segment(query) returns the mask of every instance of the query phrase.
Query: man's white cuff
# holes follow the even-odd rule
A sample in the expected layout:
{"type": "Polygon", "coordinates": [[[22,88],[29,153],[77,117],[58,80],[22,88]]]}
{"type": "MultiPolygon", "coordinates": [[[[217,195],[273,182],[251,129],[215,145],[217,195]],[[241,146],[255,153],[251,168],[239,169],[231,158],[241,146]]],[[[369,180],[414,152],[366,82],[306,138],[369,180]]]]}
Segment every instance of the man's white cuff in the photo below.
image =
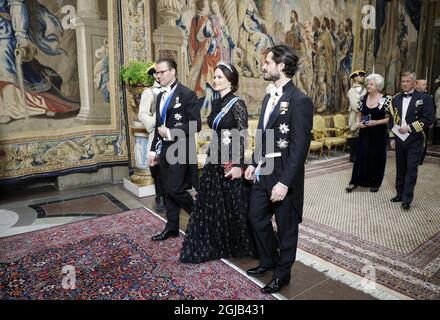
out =
{"type": "Polygon", "coordinates": [[[288,187],[282,183],[280,182],[278,182],[280,185],[288,189],[288,187]]]}

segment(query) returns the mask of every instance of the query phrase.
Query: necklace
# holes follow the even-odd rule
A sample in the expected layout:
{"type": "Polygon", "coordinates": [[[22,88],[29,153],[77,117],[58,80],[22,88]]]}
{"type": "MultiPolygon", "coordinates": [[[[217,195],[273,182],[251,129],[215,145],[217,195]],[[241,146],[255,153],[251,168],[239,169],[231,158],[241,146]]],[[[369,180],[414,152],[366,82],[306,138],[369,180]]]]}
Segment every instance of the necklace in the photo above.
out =
{"type": "Polygon", "coordinates": [[[372,96],[368,95],[366,103],[368,107],[373,108],[377,106],[379,102],[380,98],[381,100],[381,96],[380,94],[376,96],[378,97],[376,98],[372,98],[370,97],[372,96]]]}

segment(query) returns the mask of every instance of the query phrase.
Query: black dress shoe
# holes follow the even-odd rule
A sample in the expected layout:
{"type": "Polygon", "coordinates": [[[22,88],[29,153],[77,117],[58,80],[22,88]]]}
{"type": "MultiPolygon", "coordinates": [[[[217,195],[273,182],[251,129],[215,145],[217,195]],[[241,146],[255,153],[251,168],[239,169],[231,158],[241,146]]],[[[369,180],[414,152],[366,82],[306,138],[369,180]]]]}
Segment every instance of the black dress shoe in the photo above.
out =
{"type": "Polygon", "coordinates": [[[260,290],[264,293],[271,294],[275,293],[279,291],[286,285],[290,282],[290,276],[282,278],[274,278],[264,287],[260,290]]]}
{"type": "Polygon", "coordinates": [[[270,267],[257,266],[257,267],[247,270],[247,274],[250,276],[259,276],[263,274],[268,271],[272,270],[274,268],[270,267]]]}
{"type": "Polygon", "coordinates": [[[358,187],[355,185],[350,184],[350,185],[345,188],[345,190],[348,194],[349,193],[356,189],[358,187]]]}
{"type": "Polygon", "coordinates": [[[393,202],[401,202],[402,200],[401,196],[398,195],[396,196],[389,201],[393,202]]]}
{"type": "Polygon", "coordinates": [[[370,192],[374,193],[377,192],[378,192],[379,188],[370,188],[370,192]]]}
{"type": "Polygon", "coordinates": [[[406,202],[402,202],[402,208],[405,210],[409,210],[411,206],[410,203],[406,202]]]}
{"type": "Polygon", "coordinates": [[[164,230],[163,232],[159,234],[152,237],[151,240],[156,241],[162,241],[167,239],[171,237],[173,237],[174,238],[179,236],[179,232],[177,231],[164,230]]]}

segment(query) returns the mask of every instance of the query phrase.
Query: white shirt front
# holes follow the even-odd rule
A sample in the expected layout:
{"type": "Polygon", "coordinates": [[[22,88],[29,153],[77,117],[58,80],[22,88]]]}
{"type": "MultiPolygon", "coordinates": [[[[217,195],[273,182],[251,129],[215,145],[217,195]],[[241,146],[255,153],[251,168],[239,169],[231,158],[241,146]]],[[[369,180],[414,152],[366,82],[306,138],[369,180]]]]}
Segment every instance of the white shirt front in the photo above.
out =
{"type": "Polygon", "coordinates": [[[290,81],[292,80],[288,79],[286,82],[277,88],[276,86],[271,87],[269,92],[270,96],[266,106],[263,122],[263,128],[265,129],[267,124],[274,109],[277,104],[283,93],[283,87],[290,81]]]}
{"type": "Polygon", "coordinates": [[[160,104],[160,116],[162,116],[164,105],[165,107],[165,103],[168,97],[169,96],[172,89],[171,90],[171,85],[167,87],[161,89],[161,93],[162,91],[163,93],[161,97],[160,104]]]}
{"type": "MultiPolygon", "coordinates": [[[[402,106],[402,120],[401,127],[407,126],[406,119],[406,117],[409,105],[412,97],[403,97],[402,106]]],[[[410,92],[404,94],[413,94],[414,92],[414,90],[413,90],[410,92]]]]}

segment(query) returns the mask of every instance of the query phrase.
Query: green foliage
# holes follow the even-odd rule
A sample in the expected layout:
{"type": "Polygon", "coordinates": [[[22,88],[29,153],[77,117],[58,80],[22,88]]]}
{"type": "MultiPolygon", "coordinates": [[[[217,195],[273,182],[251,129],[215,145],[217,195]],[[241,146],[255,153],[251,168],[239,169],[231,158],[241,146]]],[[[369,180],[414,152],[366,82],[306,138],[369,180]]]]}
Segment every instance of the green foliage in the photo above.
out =
{"type": "Polygon", "coordinates": [[[121,80],[130,85],[130,86],[134,86],[140,84],[149,87],[153,85],[154,81],[154,76],[147,74],[148,69],[155,63],[148,61],[143,62],[139,61],[131,61],[128,65],[123,67],[120,74],[121,80]]]}

